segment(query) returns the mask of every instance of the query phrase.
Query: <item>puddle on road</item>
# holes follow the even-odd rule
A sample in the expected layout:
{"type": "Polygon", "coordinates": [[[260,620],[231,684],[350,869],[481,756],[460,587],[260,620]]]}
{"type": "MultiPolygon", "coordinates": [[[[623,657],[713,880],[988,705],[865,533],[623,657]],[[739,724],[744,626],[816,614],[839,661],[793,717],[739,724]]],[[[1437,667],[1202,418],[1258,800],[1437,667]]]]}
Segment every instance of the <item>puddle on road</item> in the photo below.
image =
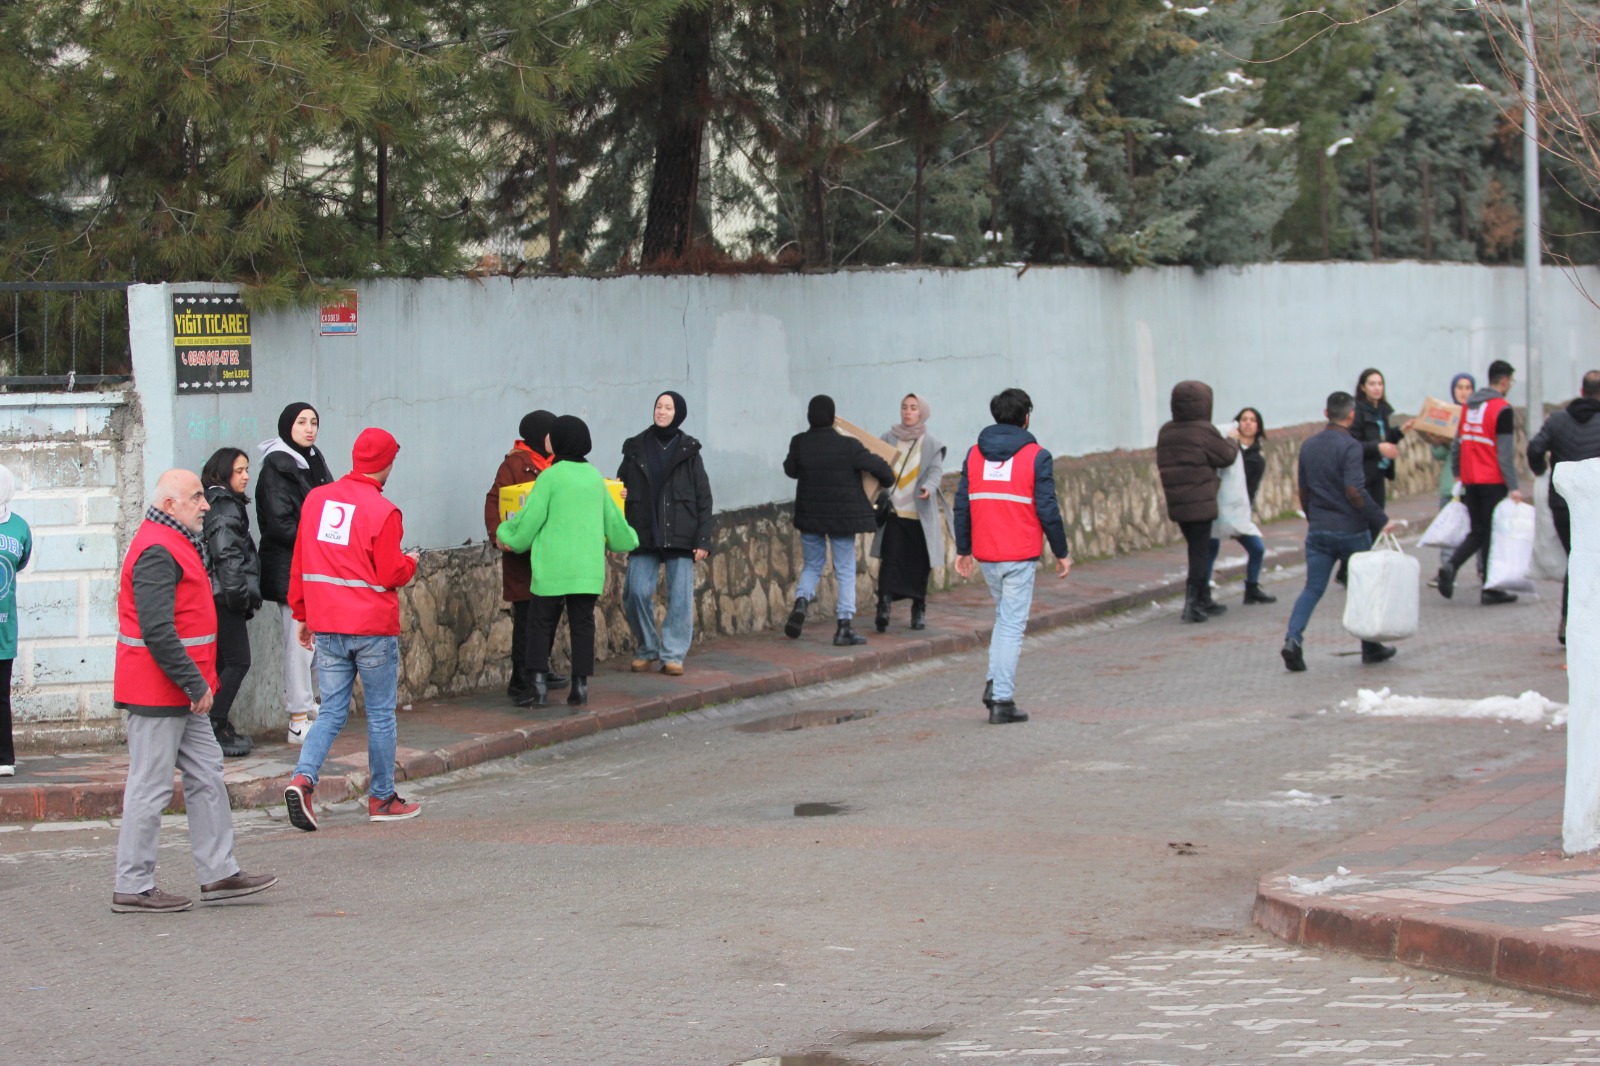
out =
{"type": "Polygon", "coordinates": [[[878,712],[874,709],[824,709],[808,711],[790,712],[735,725],[735,731],[749,733],[791,732],[809,728],[841,724],[873,717],[878,712]]]}
{"type": "Polygon", "coordinates": [[[845,814],[853,810],[848,805],[830,802],[807,802],[794,805],[793,811],[794,817],[821,817],[845,814]]]}
{"type": "Polygon", "coordinates": [[[827,1052],[809,1054],[762,1057],[733,1064],[733,1066],[861,1066],[854,1060],[844,1059],[827,1052]]]}
{"type": "Polygon", "coordinates": [[[873,1043],[914,1042],[929,1041],[945,1035],[946,1030],[912,1030],[894,1031],[860,1031],[846,1034],[845,1041],[853,1045],[873,1043]]]}

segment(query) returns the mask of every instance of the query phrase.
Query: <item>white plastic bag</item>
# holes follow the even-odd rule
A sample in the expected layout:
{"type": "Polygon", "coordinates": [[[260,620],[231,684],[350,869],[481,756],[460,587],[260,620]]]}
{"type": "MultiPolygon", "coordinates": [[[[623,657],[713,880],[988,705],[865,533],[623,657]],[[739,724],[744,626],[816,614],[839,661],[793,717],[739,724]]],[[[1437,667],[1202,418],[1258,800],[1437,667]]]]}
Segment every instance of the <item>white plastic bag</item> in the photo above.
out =
{"type": "Polygon", "coordinates": [[[1457,499],[1452,499],[1443,507],[1424,533],[1419,546],[1454,549],[1462,543],[1470,531],[1470,515],[1465,505],[1457,499]]]}
{"type": "Polygon", "coordinates": [[[1370,641],[1399,640],[1416,634],[1418,628],[1421,566],[1417,559],[1405,554],[1393,534],[1382,534],[1371,550],[1349,556],[1347,596],[1343,618],[1344,629],[1360,639],[1370,641]]]}
{"type": "Polygon", "coordinates": [[[1508,498],[1497,504],[1493,513],[1488,568],[1484,588],[1510,592],[1534,591],[1535,586],[1530,574],[1536,531],[1535,508],[1530,504],[1514,502],[1508,498]]]}
{"type": "Polygon", "coordinates": [[[1218,517],[1212,528],[1212,538],[1222,540],[1238,536],[1260,536],[1260,532],[1253,520],[1242,458],[1237,456],[1233,463],[1219,471],[1221,481],[1218,492],[1218,517]]]}
{"type": "Polygon", "coordinates": [[[1536,509],[1536,530],[1531,572],[1532,577],[1559,581],[1565,579],[1567,568],[1567,555],[1557,534],[1549,503],[1551,492],[1549,472],[1536,479],[1534,491],[1534,505],[1536,509]]]}

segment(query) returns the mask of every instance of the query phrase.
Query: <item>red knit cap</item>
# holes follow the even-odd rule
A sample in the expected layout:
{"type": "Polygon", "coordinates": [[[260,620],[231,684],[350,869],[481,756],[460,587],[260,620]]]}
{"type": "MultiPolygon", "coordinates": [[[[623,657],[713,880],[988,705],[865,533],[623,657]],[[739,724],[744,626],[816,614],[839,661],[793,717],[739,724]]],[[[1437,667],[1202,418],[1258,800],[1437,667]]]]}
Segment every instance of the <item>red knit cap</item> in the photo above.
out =
{"type": "Polygon", "coordinates": [[[379,427],[367,427],[358,435],[352,450],[352,469],[354,473],[370,474],[379,472],[391,465],[400,449],[399,444],[391,434],[379,427]]]}

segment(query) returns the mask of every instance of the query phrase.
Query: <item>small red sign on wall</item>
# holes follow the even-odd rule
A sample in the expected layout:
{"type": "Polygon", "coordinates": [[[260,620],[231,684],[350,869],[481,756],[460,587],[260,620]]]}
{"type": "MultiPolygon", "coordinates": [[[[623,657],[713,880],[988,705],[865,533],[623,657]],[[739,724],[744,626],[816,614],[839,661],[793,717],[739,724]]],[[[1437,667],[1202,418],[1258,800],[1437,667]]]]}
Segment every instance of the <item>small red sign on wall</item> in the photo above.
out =
{"type": "Polygon", "coordinates": [[[353,290],[344,290],[323,304],[320,309],[320,332],[322,336],[353,336],[357,334],[358,318],[357,292],[353,290]]]}

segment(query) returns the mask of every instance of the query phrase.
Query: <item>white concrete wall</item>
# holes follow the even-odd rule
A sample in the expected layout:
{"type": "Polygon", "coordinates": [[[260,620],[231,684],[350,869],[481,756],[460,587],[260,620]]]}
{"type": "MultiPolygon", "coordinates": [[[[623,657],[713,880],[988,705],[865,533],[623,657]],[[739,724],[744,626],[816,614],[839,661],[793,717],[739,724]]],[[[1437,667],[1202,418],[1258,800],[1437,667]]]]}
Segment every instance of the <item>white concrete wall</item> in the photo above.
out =
{"type": "Polygon", "coordinates": [[[31,525],[33,544],[31,561],[18,579],[19,644],[13,679],[13,707],[18,735],[69,737],[88,727],[109,735],[105,724],[115,718],[111,695],[116,629],[117,578],[129,520],[126,486],[139,482],[137,445],[128,448],[116,418],[127,399],[120,393],[0,395],[0,459],[17,477],[13,509],[31,525]]]}
{"type": "MultiPolygon", "coordinates": [[[[408,544],[438,548],[482,539],[481,498],[524,413],[537,407],[582,415],[591,425],[597,466],[613,472],[621,441],[647,424],[656,393],[672,387],[689,401],[688,431],[702,439],[719,511],[790,498],[792,487],[779,468],[790,435],[805,428],[805,401],[817,391],[834,395],[840,415],[878,430],[890,424],[906,391],[923,393],[934,407],[933,429],[954,447],[964,446],[988,420],[987,399],[1009,384],[1027,388],[1036,402],[1034,430],[1060,456],[1153,444],[1173,382],[1195,376],[1215,386],[1219,418],[1246,404],[1261,408],[1269,426],[1315,420],[1329,391],[1353,389],[1359,371],[1370,364],[1385,371],[1396,408],[1414,411],[1426,394],[1443,396],[1455,371],[1482,372],[1497,357],[1522,368],[1523,277],[1518,269],[1446,264],[1272,264],[1203,274],[1184,268],[1119,272],[1068,268],[852,272],[821,275],[580,279],[390,281],[360,285],[359,336],[322,338],[315,308],[255,316],[253,391],[247,395],[175,397],[168,288],[138,287],[130,294],[136,376],[147,436],[146,483],[174,463],[197,469],[219,444],[251,445],[272,433],[281,407],[302,398],[318,406],[331,467],[343,474],[353,438],[363,425],[383,424],[403,443],[390,495],[405,510],[408,544]]],[[[1552,268],[1545,283],[1548,400],[1574,395],[1580,373],[1600,360],[1583,342],[1600,331],[1600,315],[1565,274],[1552,268]]],[[[1600,291],[1600,271],[1585,270],[1577,280],[1600,291]]]]}

